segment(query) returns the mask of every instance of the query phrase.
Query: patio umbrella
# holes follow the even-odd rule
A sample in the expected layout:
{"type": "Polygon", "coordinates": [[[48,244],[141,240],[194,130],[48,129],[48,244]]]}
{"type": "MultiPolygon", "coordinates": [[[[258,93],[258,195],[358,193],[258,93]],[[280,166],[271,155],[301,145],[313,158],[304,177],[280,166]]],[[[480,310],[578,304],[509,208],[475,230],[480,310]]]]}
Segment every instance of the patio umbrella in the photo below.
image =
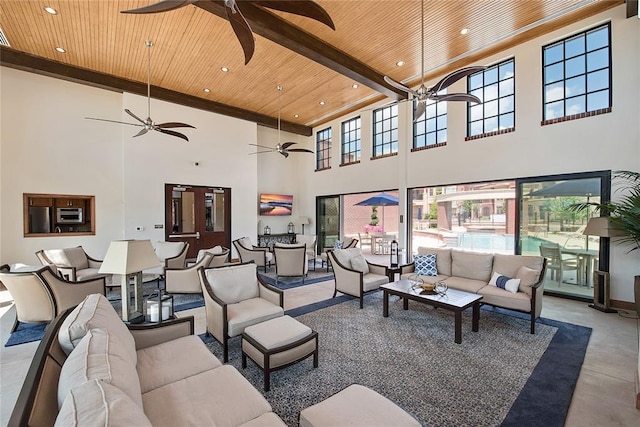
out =
{"type": "Polygon", "coordinates": [[[600,179],[596,178],[590,178],[588,179],[578,179],[562,181],[544,188],[529,193],[528,196],[553,197],[560,197],[581,196],[589,198],[592,196],[600,196],[600,179]]]}
{"type": "Polygon", "coordinates": [[[382,192],[355,204],[355,206],[382,206],[383,210],[383,214],[382,225],[384,230],[384,206],[399,206],[399,200],[396,196],[383,192],[382,192]]]}

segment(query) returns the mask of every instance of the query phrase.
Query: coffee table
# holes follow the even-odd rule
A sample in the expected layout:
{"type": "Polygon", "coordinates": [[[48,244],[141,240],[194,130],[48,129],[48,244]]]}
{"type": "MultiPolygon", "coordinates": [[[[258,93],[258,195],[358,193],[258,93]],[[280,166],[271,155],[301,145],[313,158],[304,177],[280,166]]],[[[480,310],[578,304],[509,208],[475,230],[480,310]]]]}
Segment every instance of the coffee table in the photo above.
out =
{"type": "Polygon", "coordinates": [[[462,312],[472,306],[472,331],[476,333],[479,329],[480,300],[483,296],[454,289],[448,289],[444,295],[436,294],[421,294],[420,289],[414,290],[411,288],[412,284],[409,280],[403,279],[379,287],[383,290],[383,317],[389,317],[389,295],[395,295],[403,298],[403,309],[408,311],[408,300],[412,300],[439,308],[454,312],[455,316],[455,343],[460,344],[462,341],[462,312]]]}

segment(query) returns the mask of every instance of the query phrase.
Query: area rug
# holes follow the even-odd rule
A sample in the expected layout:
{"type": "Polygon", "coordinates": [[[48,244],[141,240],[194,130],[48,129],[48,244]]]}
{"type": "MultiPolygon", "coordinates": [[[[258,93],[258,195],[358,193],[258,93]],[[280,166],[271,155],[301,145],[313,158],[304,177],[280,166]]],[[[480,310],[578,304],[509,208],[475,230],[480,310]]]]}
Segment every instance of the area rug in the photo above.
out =
{"type": "Polygon", "coordinates": [[[297,277],[279,277],[276,285],[276,280],[275,267],[273,267],[266,272],[259,272],[260,276],[265,280],[265,282],[282,290],[288,289],[334,279],[334,275],[331,271],[329,272],[319,269],[319,264],[316,264],[316,270],[309,270],[307,275],[304,280],[304,284],[301,276],[297,277]]]}
{"type": "MultiPolygon", "coordinates": [[[[271,374],[271,392],[263,392],[263,373],[250,361],[246,369],[241,368],[240,338],[230,340],[230,362],[263,394],[287,425],[296,426],[300,410],[323,400],[353,383],[362,384],[375,390],[398,404],[425,425],[450,426],[503,426],[528,425],[562,426],[564,422],[592,329],[541,318],[537,323],[535,336],[529,333],[529,321],[497,310],[482,310],[479,333],[471,332],[471,313],[464,313],[462,344],[454,344],[454,317],[452,313],[411,302],[409,311],[403,311],[401,301],[393,299],[390,303],[390,317],[382,318],[382,293],[376,292],[365,297],[365,308],[360,311],[358,299],[353,299],[295,317],[319,333],[320,352],[318,369],[312,368],[312,358],[271,374]]],[[[212,337],[205,337],[204,342],[216,356],[222,358],[222,348],[212,337]]]]}
{"type": "Polygon", "coordinates": [[[19,323],[16,329],[9,337],[4,347],[8,347],[41,340],[49,323],[38,323],[34,324],[28,323],[19,323]]]}

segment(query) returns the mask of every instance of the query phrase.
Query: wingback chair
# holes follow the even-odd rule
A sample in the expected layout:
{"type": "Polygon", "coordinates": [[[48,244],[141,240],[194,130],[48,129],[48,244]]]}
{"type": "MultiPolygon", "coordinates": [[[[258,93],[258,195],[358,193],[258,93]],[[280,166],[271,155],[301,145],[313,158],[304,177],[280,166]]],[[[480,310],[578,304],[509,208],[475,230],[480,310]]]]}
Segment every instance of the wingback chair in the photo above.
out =
{"type": "Polygon", "coordinates": [[[87,254],[81,246],[72,248],[40,250],[36,252],[36,256],[43,266],[52,265],[58,274],[72,281],[84,280],[99,277],[104,277],[111,276],[99,273],[99,269],[103,261],[93,258],[87,254]]]}
{"type": "Polygon", "coordinates": [[[296,234],[296,243],[303,243],[306,245],[306,249],[307,259],[312,262],[313,268],[315,270],[315,266],[317,254],[317,236],[313,235],[296,234]]]}
{"type": "Polygon", "coordinates": [[[49,290],[53,297],[55,312],[56,316],[70,308],[74,307],[84,300],[87,295],[94,294],[101,294],[106,296],[106,277],[97,277],[90,279],[75,281],[66,280],[60,277],[48,266],[34,272],[49,290]]]}
{"type": "Polygon", "coordinates": [[[203,257],[193,265],[183,269],[175,269],[169,268],[165,269],[165,289],[167,293],[202,293],[198,272],[198,268],[208,268],[215,255],[208,252],[205,252],[203,257]]]}
{"type": "Polygon", "coordinates": [[[322,254],[320,254],[322,262],[323,269],[326,263],[327,272],[330,266],[329,258],[327,254],[329,250],[336,249],[346,249],[355,248],[359,240],[354,238],[346,237],[342,240],[336,242],[332,248],[325,248],[322,254]]]}
{"type": "Polygon", "coordinates": [[[232,242],[239,255],[241,263],[244,263],[253,261],[258,267],[262,267],[266,273],[268,267],[270,267],[274,255],[265,247],[259,247],[253,246],[249,238],[247,237],[243,237],[232,242]]]}
{"type": "Polygon", "coordinates": [[[377,289],[384,284],[389,283],[386,266],[371,263],[366,260],[362,254],[360,248],[352,248],[348,249],[341,249],[331,250],[327,253],[333,268],[335,283],[334,298],[338,291],[360,298],[360,308],[363,309],[363,301],[364,293],[373,290],[377,289]]]}
{"type": "Polygon", "coordinates": [[[197,254],[196,262],[188,262],[186,267],[191,267],[200,261],[204,257],[207,252],[213,255],[210,261],[210,265],[203,265],[204,268],[220,266],[225,264],[229,262],[230,254],[230,249],[222,246],[214,246],[213,248],[205,249],[200,249],[197,254]]]}
{"type": "Polygon", "coordinates": [[[211,335],[222,344],[224,363],[228,362],[228,339],[241,335],[246,327],[266,321],[284,315],[284,292],[263,282],[257,272],[257,266],[253,263],[241,263],[224,266],[198,270],[205,303],[206,319],[206,333],[211,335]]]}
{"type": "Polygon", "coordinates": [[[156,274],[163,278],[165,274],[165,269],[170,268],[176,268],[181,269],[185,268],[187,253],[189,246],[189,244],[185,242],[173,242],[159,241],[153,246],[161,265],[152,269],[144,270],[144,273],[151,274],[156,274]]]}
{"type": "Polygon", "coordinates": [[[276,274],[276,284],[278,284],[278,279],[280,276],[285,277],[292,277],[301,276],[303,284],[308,271],[307,249],[305,244],[288,244],[276,243],[274,246],[274,254],[276,274]]]}

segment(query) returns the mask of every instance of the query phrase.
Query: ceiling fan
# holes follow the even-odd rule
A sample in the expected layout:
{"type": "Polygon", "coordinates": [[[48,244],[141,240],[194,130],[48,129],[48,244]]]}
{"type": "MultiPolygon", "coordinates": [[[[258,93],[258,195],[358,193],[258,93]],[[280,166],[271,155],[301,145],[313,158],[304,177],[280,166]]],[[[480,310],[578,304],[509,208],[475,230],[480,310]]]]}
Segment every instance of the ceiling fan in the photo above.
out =
{"type": "Polygon", "coordinates": [[[416,91],[396,81],[385,75],[384,80],[389,84],[413,96],[418,102],[415,115],[415,120],[417,120],[425,113],[427,100],[444,101],[461,101],[479,103],[482,101],[476,96],[464,93],[455,93],[438,95],[439,92],[459,80],[477,72],[487,68],[484,66],[473,66],[460,69],[450,73],[430,88],[427,88],[424,83],[425,74],[424,69],[424,0],[421,3],[421,71],[422,81],[420,86],[416,91]]]}
{"type": "MultiPolygon", "coordinates": [[[[312,0],[224,0],[227,17],[243,49],[245,58],[245,65],[248,64],[252,57],[255,49],[255,42],[251,28],[239,8],[239,2],[251,3],[258,6],[290,13],[311,18],[324,24],[335,30],[335,25],[326,10],[312,0]]],[[[140,14],[144,14],[164,12],[174,10],[197,2],[199,0],[161,0],[161,1],[145,7],[123,11],[120,13],[140,14]]]]}
{"type": "Polygon", "coordinates": [[[280,143],[280,97],[282,90],[282,86],[277,86],[278,93],[278,142],[275,148],[265,146],[256,144],[249,144],[249,145],[257,147],[263,150],[248,154],[258,154],[274,152],[280,153],[282,155],[286,158],[292,153],[298,152],[313,153],[313,151],[307,149],[297,148],[288,148],[297,143],[291,142],[280,143]]]}
{"type": "Polygon", "coordinates": [[[181,127],[196,128],[193,126],[188,124],[177,122],[170,122],[157,124],[150,118],[150,77],[151,47],[153,46],[153,42],[147,40],[145,44],[148,48],[147,89],[148,116],[146,120],[142,120],[128,109],[123,110],[129,115],[141,123],[142,124],[124,122],[99,118],[85,117],[87,119],[137,126],[142,128],[134,137],[140,136],[146,134],[150,129],[165,134],[178,137],[183,139],[189,141],[188,137],[185,135],[176,131],[168,130],[168,128],[174,128],[181,127]]]}

